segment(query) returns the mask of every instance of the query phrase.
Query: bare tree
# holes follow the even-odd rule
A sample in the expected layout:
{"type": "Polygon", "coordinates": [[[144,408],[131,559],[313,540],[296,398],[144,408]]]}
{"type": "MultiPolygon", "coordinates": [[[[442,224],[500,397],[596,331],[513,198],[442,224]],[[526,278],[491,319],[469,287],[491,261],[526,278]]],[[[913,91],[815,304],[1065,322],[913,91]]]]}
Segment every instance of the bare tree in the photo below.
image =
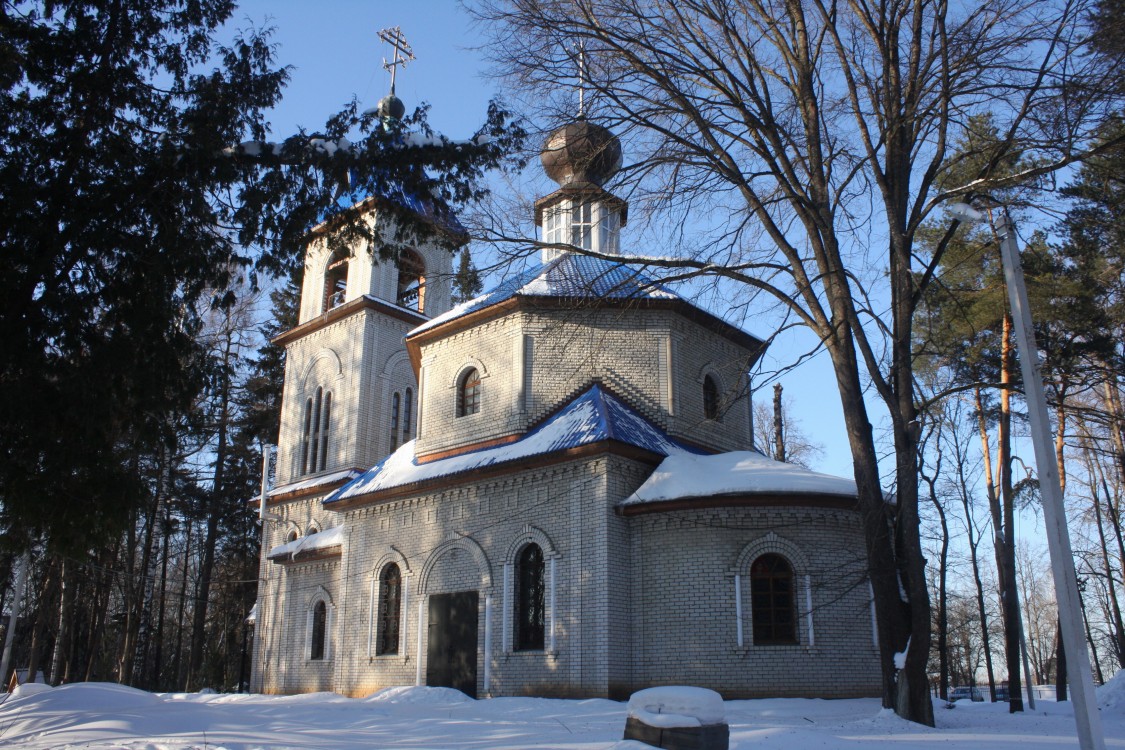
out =
{"type": "MultiPolygon", "coordinates": [[[[1089,95],[1058,96],[1074,76],[1094,79],[1075,49],[1086,1],[989,0],[967,6],[932,0],[893,0],[887,3],[765,0],[482,0],[476,11],[492,32],[498,69],[542,106],[541,114],[555,123],[574,116],[575,107],[560,107],[557,92],[569,93],[581,47],[586,107],[623,136],[634,162],[623,170],[616,188],[641,210],[656,209],[676,227],[660,258],[626,255],[623,260],[666,270],[669,279],[704,274],[736,287],[727,297],[740,307],[760,293],[814,331],[831,358],[851,447],[867,544],[868,568],[875,593],[885,705],[918,722],[933,723],[925,670],[930,648],[930,612],[919,532],[917,465],[918,420],[911,356],[911,323],[920,294],[931,281],[947,239],[919,257],[914,234],[937,205],[1027,179],[1028,174],[996,176],[993,167],[1015,150],[1035,154],[1033,171],[1044,174],[1078,159],[1098,103],[1089,95]],[[979,171],[953,189],[937,187],[949,168],[949,145],[971,115],[988,108],[1004,136],[979,171]],[[877,394],[893,439],[895,505],[885,503],[866,386],[877,394]]],[[[487,228],[494,239],[525,242],[527,234],[496,216],[487,228]]]]}

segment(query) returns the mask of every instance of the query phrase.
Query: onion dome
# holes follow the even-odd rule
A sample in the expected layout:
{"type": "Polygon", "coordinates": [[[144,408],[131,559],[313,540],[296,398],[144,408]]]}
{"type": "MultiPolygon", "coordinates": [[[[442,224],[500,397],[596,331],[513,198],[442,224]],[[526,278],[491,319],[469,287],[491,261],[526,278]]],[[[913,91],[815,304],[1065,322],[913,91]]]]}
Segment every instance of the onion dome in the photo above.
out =
{"type": "Polygon", "coordinates": [[[398,97],[391,93],[382,98],[376,106],[376,110],[379,117],[384,119],[391,118],[389,119],[401,120],[405,113],[406,109],[405,105],[398,97]]]}
{"type": "Polygon", "coordinates": [[[548,137],[541,152],[541,162],[548,176],[561,185],[576,183],[591,183],[601,186],[619,170],[622,164],[622,151],[619,139],[606,128],[580,118],[557,129],[548,137]]]}

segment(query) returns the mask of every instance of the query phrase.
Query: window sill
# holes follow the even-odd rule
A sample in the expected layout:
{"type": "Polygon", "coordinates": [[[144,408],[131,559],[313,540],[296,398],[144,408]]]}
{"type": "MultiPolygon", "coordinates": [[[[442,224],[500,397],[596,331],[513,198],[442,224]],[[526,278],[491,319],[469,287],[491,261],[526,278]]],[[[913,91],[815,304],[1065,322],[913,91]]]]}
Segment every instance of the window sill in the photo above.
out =
{"type": "Polygon", "coordinates": [[[552,658],[557,658],[559,654],[558,649],[552,650],[547,650],[543,649],[533,650],[511,650],[504,652],[505,657],[514,657],[518,658],[542,656],[552,658]]]}
{"type": "Polygon", "coordinates": [[[379,654],[368,656],[367,659],[370,664],[378,662],[395,662],[408,663],[410,656],[406,654],[390,653],[392,654],[379,654]]]}
{"type": "Polygon", "coordinates": [[[809,646],[805,644],[762,644],[760,645],[749,645],[740,647],[736,646],[733,650],[736,655],[744,657],[754,653],[780,652],[797,653],[803,653],[813,655],[820,653],[820,649],[815,646],[809,646]]]}

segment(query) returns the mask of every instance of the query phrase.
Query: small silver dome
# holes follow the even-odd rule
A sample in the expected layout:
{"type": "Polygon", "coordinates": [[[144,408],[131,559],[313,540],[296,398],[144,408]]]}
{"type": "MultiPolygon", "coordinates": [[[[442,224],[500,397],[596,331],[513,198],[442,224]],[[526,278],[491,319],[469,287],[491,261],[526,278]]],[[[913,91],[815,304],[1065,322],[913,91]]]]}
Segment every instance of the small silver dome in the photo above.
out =
{"type": "Polygon", "coordinates": [[[622,162],[622,151],[619,139],[606,128],[583,119],[578,119],[559,128],[548,137],[541,152],[541,162],[548,176],[561,185],[583,182],[601,186],[620,169],[622,162]]]}
{"type": "Polygon", "coordinates": [[[398,97],[393,94],[388,94],[379,101],[376,108],[378,115],[384,119],[389,118],[397,120],[401,120],[405,113],[406,109],[405,105],[398,97]]]}

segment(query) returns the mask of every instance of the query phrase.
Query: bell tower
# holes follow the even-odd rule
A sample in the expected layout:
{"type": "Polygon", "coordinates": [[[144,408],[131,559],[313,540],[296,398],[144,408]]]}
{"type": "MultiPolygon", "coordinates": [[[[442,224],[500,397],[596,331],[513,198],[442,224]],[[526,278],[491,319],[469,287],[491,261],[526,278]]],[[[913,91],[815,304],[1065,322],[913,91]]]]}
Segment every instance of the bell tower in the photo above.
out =
{"type": "MultiPolygon", "coordinates": [[[[330,220],[313,229],[306,249],[298,325],[273,340],[287,349],[278,450],[277,483],[280,488],[352,469],[365,470],[416,435],[419,390],[403,341],[408,331],[451,308],[452,254],[466,240],[446,225],[428,239],[388,257],[387,248],[396,231],[396,213],[404,210],[400,200],[376,196],[363,199],[358,205],[374,239],[346,247],[330,241],[334,227],[330,220]]],[[[392,92],[378,103],[377,114],[384,119],[401,118],[406,108],[392,92]]],[[[428,213],[425,199],[414,197],[411,202],[428,213]]],[[[395,66],[404,64],[398,45],[395,66]]]]}

